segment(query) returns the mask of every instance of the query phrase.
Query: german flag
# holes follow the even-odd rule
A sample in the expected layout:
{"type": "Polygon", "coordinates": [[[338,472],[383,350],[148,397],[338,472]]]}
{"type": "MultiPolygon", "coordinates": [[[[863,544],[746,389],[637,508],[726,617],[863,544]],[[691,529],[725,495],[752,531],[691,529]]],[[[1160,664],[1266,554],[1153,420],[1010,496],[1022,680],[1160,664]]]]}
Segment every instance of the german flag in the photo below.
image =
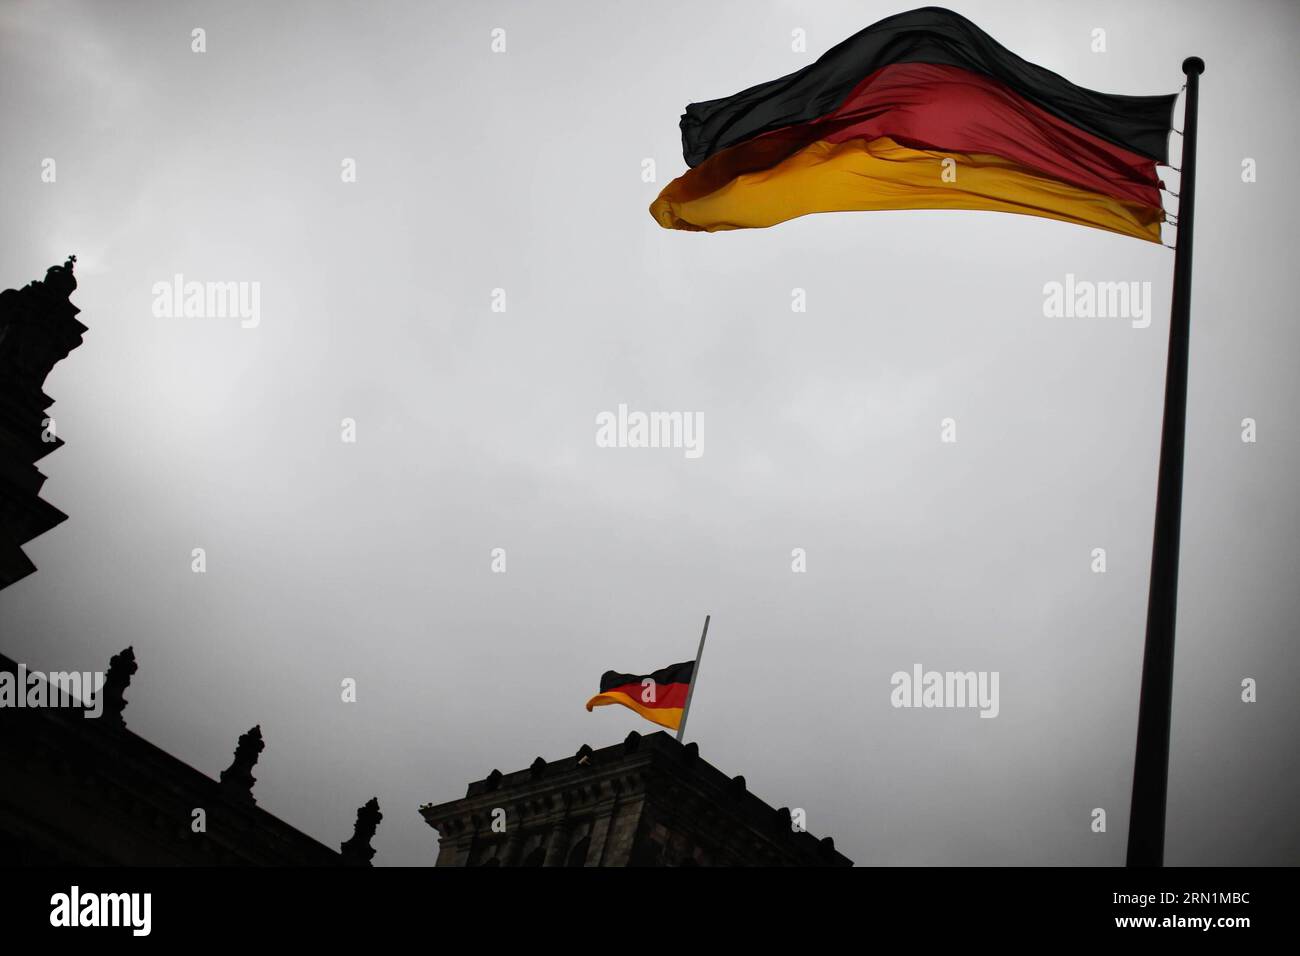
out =
{"type": "Polygon", "coordinates": [[[694,661],[671,665],[647,675],[635,675],[609,671],[602,675],[599,692],[585,704],[589,713],[596,706],[620,704],[633,710],[646,719],[675,731],[680,724],[695,666],[694,661]]]}
{"type": "Polygon", "coordinates": [[[1156,166],[1167,163],[1167,141],[1176,95],[1124,96],[1089,91],[1008,51],[964,17],[944,8],[926,7],[882,20],[839,44],[804,69],[725,98],[688,105],[681,121],[684,158],[691,169],[666,187],[649,209],[664,228],[706,232],[768,226],[811,213],[854,210],[953,209],[991,210],[1058,219],[1160,243],[1164,215],[1156,166]]]}

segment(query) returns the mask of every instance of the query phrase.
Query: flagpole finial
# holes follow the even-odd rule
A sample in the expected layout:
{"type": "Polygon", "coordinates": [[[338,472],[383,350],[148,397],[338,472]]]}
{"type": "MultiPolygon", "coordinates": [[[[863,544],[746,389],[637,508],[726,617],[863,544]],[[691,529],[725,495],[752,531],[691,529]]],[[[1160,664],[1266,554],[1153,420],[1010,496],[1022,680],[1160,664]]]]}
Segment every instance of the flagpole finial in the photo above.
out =
{"type": "Polygon", "coordinates": [[[1185,59],[1182,65],[1182,70],[1185,75],[1202,75],[1205,69],[1205,62],[1199,57],[1190,57],[1185,59]]]}

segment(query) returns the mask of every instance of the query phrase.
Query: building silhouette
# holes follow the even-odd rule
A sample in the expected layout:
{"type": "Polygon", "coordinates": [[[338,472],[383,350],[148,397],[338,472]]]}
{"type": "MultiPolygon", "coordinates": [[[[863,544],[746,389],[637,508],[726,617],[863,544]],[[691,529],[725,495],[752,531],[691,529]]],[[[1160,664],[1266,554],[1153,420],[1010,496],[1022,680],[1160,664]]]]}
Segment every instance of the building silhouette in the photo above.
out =
{"type": "MultiPolygon", "coordinates": [[[[4,768],[4,786],[0,788],[0,865],[368,865],[375,851],[368,844],[381,817],[375,800],[360,809],[352,838],[338,852],[311,838],[255,804],[252,770],[264,745],[259,727],[241,736],[231,765],[215,780],[128,730],[124,721],[125,692],[137,665],[130,647],[114,657],[104,677],[101,716],[90,717],[77,700],[66,706],[15,706],[11,700],[0,711],[0,767],[4,768]]],[[[57,675],[26,675],[24,690],[31,694],[39,680],[46,684],[42,699],[52,702],[57,675]]],[[[0,673],[19,677],[19,664],[0,654],[0,673]]]]}
{"type": "MultiPolygon", "coordinates": [[[[216,781],[125,728],[125,693],[138,664],[130,647],[113,658],[103,678],[101,716],[87,717],[88,688],[77,687],[78,697],[70,700],[61,675],[28,674],[23,666],[0,653],[0,865],[110,864],[133,865],[369,865],[374,852],[369,843],[382,817],[374,798],[359,810],[352,837],[336,852],[255,805],[253,768],[264,745],[258,726],[241,736],[232,763],[216,781]]],[[[86,329],[69,297],[76,287],[73,256],[62,265],[50,267],[44,280],[0,293],[0,589],[36,570],[21,546],[68,517],[38,496],[45,479],[34,463],[62,444],[47,410],[53,401],[42,389],[54,365],[81,344],[86,329]]]]}
{"type": "Polygon", "coordinates": [[[744,777],[729,777],[699,757],[696,743],[683,745],[664,731],[645,736],[632,732],[623,743],[597,750],[584,745],[575,755],[551,764],[539,757],[529,768],[508,774],[494,770],[487,778],[471,783],[464,798],[419,809],[426,822],[441,834],[437,866],[851,866],[853,862],[837,851],[829,837],[820,840],[797,828],[789,808],[775,809],[747,790],[744,777]]]}
{"type": "Polygon", "coordinates": [[[55,364],[80,345],[87,327],[76,318],[80,310],[68,300],[76,285],[73,270],[74,257],[49,269],[45,279],[32,282],[22,289],[0,292],[0,590],[37,570],[24,553],[21,546],[65,520],[68,516],[39,497],[45,478],[34,464],[62,444],[47,410],[53,401],[43,390],[44,381],[55,364]]]}
{"type": "MultiPolygon", "coordinates": [[[[0,653],[0,865],[260,865],[369,866],[375,851],[370,845],[382,816],[376,798],[359,808],[351,837],[334,851],[256,805],[254,770],[265,743],[259,726],[240,736],[230,765],[214,779],[128,730],[124,716],[127,690],[138,665],[129,647],[113,657],[98,689],[99,717],[87,716],[87,705],[95,688],[51,706],[67,675],[28,674],[25,667],[0,653]]],[[[684,746],[664,732],[644,737],[634,732],[621,744],[596,750],[584,745],[574,756],[550,764],[539,757],[528,769],[471,783],[464,799],[419,808],[424,820],[441,834],[437,866],[684,866],[701,865],[851,866],[829,838],[818,840],[798,827],[801,815],[773,808],[747,790],[744,777],[729,777],[701,759],[695,743],[684,746]]],[[[68,517],[39,497],[44,478],[34,463],[62,444],[48,410],[53,401],[42,389],[53,366],[79,345],[86,330],[69,298],[76,285],[73,257],[22,289],[0,292],[0,589],[36,570],[21,547],[68,517]]]]}

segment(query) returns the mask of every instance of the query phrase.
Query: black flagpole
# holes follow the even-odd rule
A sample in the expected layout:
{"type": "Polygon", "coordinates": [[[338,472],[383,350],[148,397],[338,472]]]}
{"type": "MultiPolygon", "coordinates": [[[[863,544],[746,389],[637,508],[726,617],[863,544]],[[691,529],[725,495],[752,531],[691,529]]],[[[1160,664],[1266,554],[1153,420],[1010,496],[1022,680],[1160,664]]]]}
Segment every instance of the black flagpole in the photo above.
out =
{"type": "Polygon", "coordinates": [[[1130,866],[1163,866],[1173,674],[1173,665],[1185,435],[1197,132],[1198,81],[1205,68],[1202,59],[1190,56],[1181,65],[1187,79],[1169,343],[1145,645],[1126,864],[1130,866]]]}

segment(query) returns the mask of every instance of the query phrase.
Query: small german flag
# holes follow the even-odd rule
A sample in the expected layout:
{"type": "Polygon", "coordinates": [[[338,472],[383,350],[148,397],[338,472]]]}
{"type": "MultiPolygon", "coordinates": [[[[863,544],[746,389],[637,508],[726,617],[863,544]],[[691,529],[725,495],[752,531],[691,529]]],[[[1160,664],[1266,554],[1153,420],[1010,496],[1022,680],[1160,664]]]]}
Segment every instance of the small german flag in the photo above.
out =
{"type": "Polygon", "coordinates": [[[769,226],[812,213],[855,210],[959,209],[1002,211],[1066,221],[1159,243],[1164,214],[1156,165],[1167,163],[1167,142],[1176,95],[1124,96],[1087,90],[1008,51],[964,17],[944,8],[928,7],[890,17],[841,42],[804,69],[727,97],[688,105],[680,123],[687,173],[667,185],[649,210],[663,228],[707,232],[769,226]]]}
{"type": "Polygon", "coordinates": [[[695,661],[690,661],[667,666],[648,675],[635,675],[609,671],[603,674],[600,683],[600,692],[585,704],[589,713],[596,706],[620,704],[636,712],[646,719],[669,729],[678,730],[695,668],[695,661]]]}

